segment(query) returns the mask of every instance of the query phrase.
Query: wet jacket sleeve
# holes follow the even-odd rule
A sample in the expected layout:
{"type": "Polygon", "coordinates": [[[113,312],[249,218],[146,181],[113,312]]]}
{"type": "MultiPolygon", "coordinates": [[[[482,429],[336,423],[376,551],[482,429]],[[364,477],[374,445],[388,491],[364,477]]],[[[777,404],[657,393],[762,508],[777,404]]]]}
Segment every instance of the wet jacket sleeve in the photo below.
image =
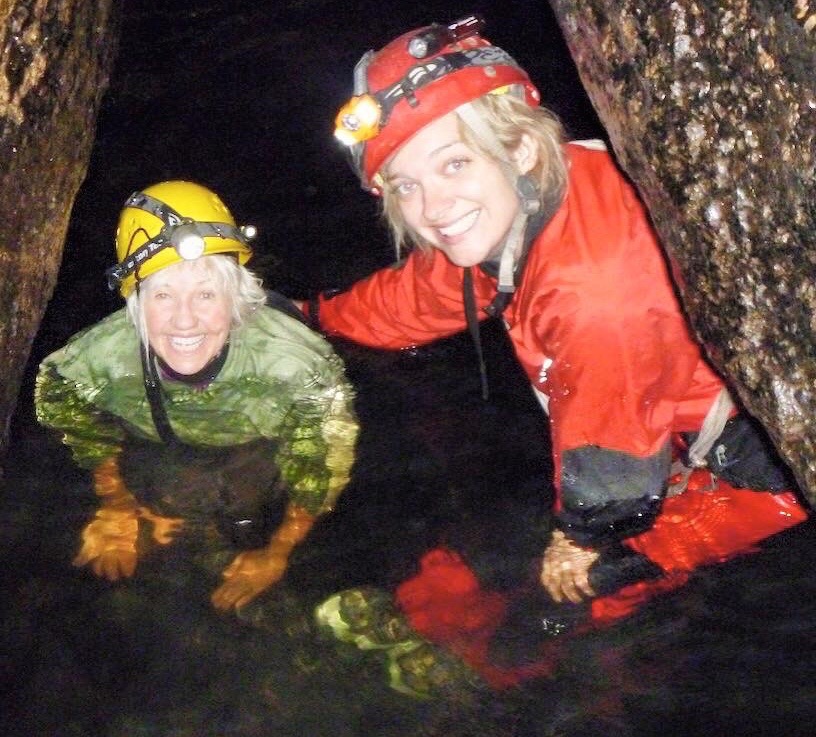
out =
{"type": "Polygon", "coordinates": [[[430,253],[414,251],[398,266],[383,269],[353,285],[350,290],[330,298],[319,298],[318,318],[321,329],[331,335],[341,335],[368,346],[390,349],[395,349],[421,345],[463,330],[466,326],[462,295],[462,270],[449,263],[441,252],[435,250],[430,253]]]}
{"type": "Polygon", "coordinates": [[[670,440],[679,406],[686,400],[701,358],[678,306],[661,251],[643,210],[630,187],[608,166],[595,174],[595,187],[587,185],[580,201],[572,200],[570,215],[586,225],[583,241],[576,240],[568,262],[559,271],[559,282],[539,330],[544,344],[552,347],[553,364],[548,367],[546,388],[560,495],[557,521],[566,534],[580,544],[595,546],[630,536],[649,528],[660,508],[670,472],[670,440]]]}
{"type": "Polygon", "coordinates": [[[354,457],[358,426],[353,409],[353,389],[343,375],[337,358],[337,371],[332,373],[330,379],[323,374],[313,382],[309,382],[295,396],[293,403],[283,419],[279,434],[281,445],[277,460],[283,477],[289,485],[292,502],[313,514],[319,514],[331,510],[338,496],[348,482],[354,457]]]}
{"type": "Polygon", "coordinates": [[[71,449],[74,459],[82,468],[91,469],[106,459],[119,453],[124,437],[123,429],[116,418],[87,401],[77,389],[75,382],[62,378],[55,366],[44,363],[40,369],[35,386],[35,409],[37,418],[40,423],[57,431],[62,435],[63,442],[71,449]]]}

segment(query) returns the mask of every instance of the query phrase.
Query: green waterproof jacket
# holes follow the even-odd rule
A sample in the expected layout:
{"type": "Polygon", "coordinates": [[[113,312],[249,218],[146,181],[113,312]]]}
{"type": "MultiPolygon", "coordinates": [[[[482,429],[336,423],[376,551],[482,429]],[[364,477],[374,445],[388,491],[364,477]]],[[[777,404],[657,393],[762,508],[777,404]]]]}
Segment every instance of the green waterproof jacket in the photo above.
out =
{"type": "MultiPolygon", "coordinates": [[[[163,381],[164,402],[171,427],[182,442],[199,447],[228,447],[266,438],[277,442],[277,464],[290,490],[290,501],[317,515],[330,509],[348,480],[358,429],[353,409],[353,392],[340,359],[322,337],[291,317],[271,308],[262,307],[231,333],[227,360],[216,378],[203,389],[172,381],[163,381]]],[[[119,454],[128,435],[159,442],[144,388],[138,335],[123,309],[71,338],[67,344],[43,360],[36,382],[35,401],[38,421],[59,431],[78,464],[90,470],[105,458],[119,454]]]]}

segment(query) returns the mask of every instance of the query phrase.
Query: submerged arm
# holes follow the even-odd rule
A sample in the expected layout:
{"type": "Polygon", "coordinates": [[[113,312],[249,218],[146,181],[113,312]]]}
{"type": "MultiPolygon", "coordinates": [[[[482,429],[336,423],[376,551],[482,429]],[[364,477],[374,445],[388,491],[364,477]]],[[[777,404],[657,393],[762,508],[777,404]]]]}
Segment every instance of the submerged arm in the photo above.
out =
{"type": "Polygon", "coordinates": [[[224,572],[224,582],[212,595],[212,602],[218,609],[240,608],[281,579],[285,573],[292,551],[308,534],[318,516],[332,509],[338,496],[348,482],[359,428],[352,409],[353,393],[351,387],[342,375],[342,369],[337,361],[337,371],[329,382],[311,383],[293,404],[280,429],[281,447],[278,458],[282,474],[290,489],[290,497],[283,524],[273,533],[266,547],[241,553],[224,572]]]}

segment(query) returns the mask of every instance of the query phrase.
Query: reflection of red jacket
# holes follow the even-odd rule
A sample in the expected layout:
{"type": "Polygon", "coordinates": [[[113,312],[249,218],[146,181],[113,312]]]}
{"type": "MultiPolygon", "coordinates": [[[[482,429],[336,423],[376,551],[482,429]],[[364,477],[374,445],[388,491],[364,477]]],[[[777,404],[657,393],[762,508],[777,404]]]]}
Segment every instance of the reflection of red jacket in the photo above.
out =
{"type": "MultiPolygon", "coordinates": [[[[518,359],[548,406],[563,526],[578,542],[593,543],[607,536],[624,537],[651,523],[668,474],[670,435],[674,432],[699,430],[704,415],[723,385],[704,362],[680,311],[661,251],[639,200],[606,152],[570,143],[566,148],[570,166],[569,188],[564,203],[532,244],[522,281],[504,315],[518,359]]],[[[465,328],[461,270],[436,251],[429,255],[414,251],[400,267],[381,270],[341,295],[320,301],[320,319],[323,329],[374,347],[398,348],[425,343],[465,328]]],[[[478,305],[488,305],[495,294],[495,279],[476,269],[474,282],[478,305]]]]}

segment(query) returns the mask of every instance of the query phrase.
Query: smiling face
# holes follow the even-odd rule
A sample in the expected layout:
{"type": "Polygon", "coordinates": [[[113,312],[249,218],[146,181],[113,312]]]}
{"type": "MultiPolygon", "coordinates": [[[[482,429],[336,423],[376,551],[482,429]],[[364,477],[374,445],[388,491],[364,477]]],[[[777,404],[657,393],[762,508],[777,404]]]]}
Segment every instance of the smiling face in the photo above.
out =
{"type": "MultiPolygon", "coordinates": [[[[496,160],[476,151],[465,143],[461,135],[459,118],[451,112],[424,127],[399,149],[387,165],[386,181],[408,228],[431,245],[443,251],[453,264],[464,267],[474,266],[498,255],[519,207],[519,199],[502,168],[496,160]]],[[[520,175],[529,171],[534,164],[530,142],[523,137],[523,142],[511,156],[520,175]]]]}
{"type": "Polygon", "coordinates": [[[232,324],[230,300],[218,283],[205,262],[208,256],[191,261],[178,263],[163,269],[145,280],[140,295],[148,340],[155,353],[171,368],[179,374],[190,375],[197,373],[214,359],[226,344],[232,324]]]}

